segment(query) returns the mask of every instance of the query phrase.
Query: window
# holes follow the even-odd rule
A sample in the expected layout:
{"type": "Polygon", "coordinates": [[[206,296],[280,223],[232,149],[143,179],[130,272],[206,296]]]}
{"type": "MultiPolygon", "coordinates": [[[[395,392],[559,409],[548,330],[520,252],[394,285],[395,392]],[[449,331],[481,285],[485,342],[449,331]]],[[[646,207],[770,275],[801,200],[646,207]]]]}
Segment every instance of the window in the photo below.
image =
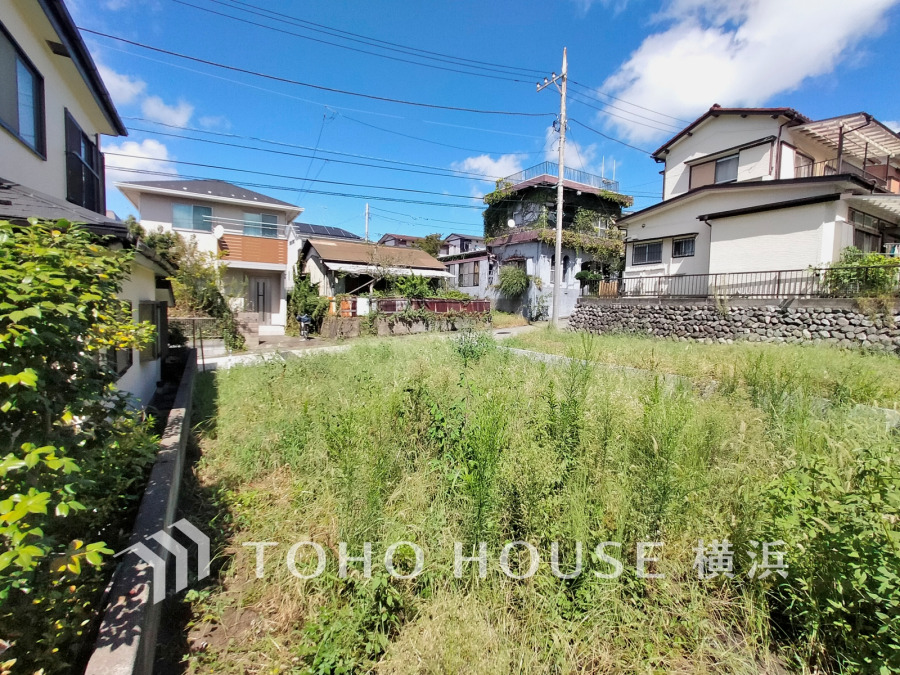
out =
{"type": "Polygon", "coordinates": [[[140,350],[140,362],[152,361],[157,359],[159,355],[159,331],[158,308],[157,303],[143,302],[139,304],[139,312],[138,319],[139,323],[147,322],[151,323],[155,327],[154,336],[152,342],[140,350]]]}
{"type": "Polygon", "coordinates": [[[875,234],[859,229],[854,229],[854,246],[865,253],[877,252],[881,252],[881,239],[880,235],[875,234]]]}
{"type": "Polygon", "coordinates": [[[41,156],[45,156],[44,110],[44,100],[43,79],[35,68],[0,24],[0,125],[7,130],[19,140],[41,156]]]}
{"type": "Polygon", "coordinates": [[[195,230],[200,231],[210,232],[212,228],[212,208],[210,207],[186,204],[173,204],[173,227],[177,229],[195,230]]]}
{"type": "Polygon", "coordinates": [[[739,158],[738,154],[716,160],[715,171],[715,184],[733,182],[737,180],[739,158]]]}
{"type": "Polygon", "coordinates": [[[570,260],[569,256],[564,256],[563,260],[562,279],[562,284],[568,284],[570,280],[569,276],[571,268],[570,264],[570,260]]]}
{"type": "Polygon", "coordinates": [[[637,265],[658,263],[662,263],[662,241],[648,243],[634,244],[633,247],[632,264],[637,265]]]}
{"type": "Polygon", "coordinates": [[[278,234],[277,220],[277,216],[268,214],[258,214],[244,213],[244,235],[261,237],[276,238],[278,234]]]}
{"type": "Polygon", "coordinates": [[[695,238],[691,237],[692,238],[677,239],[673,240],[673,252],[672,254],[673,258],[687,257],[691,257],[695,255],[695,238]]]}
{"type": "Polygon", "coordinates": [[[881,252],[882,232],[889,227],[893,227],[889,223],[869,214],[853,209],[849,209],[848,215],[848,219],[854,226],[854,246],[864,252],[881,252]]]}
{"type": "Polygon", "coordinates": [[[102,190],[103,184],[103,170],[102,159],[96,143],[85,134],[70,113],[66,110],[65,115],[67,200],[95,212],[104,213],[104,207],[102,190]]]}
{"type": "Polygon", "coordinates": [[[458,287],[470,287],[479,286],[480,282],[480,262],[472,262],[468,263],[461,263],[458,267],[458,278],[457,276],[458,287]]]}

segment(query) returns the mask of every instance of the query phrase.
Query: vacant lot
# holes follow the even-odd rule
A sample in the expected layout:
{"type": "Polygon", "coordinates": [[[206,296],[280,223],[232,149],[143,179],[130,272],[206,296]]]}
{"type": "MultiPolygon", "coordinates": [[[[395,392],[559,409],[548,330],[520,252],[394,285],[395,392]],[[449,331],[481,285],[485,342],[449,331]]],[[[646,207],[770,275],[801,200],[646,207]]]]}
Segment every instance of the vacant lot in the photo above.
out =
{"type": "MultiPolygon", "coordinates": [[[[830,350],[826,368],[808,350],[756,351],[719,347],[555,337],[551,349],[579,357],[572,365],[543,365],[496,348],[487,336],[467,335],[447,340],[361,342],[345,353],[233,369],[200,379],[197,406],[204,414],[197,491],[215,506],[204,529],[225,534],[214,583],[189,593],[193,614],[188,670],[197,673],[548,673],[655,672],[778,673],[819,668],[859,672],[900,667],[897,582],[900,496],[894,436],[880,416],[849,405],[855,400],[896,400],[896,375],[873,379],[867,392],[835,396],[843,374],[884,362],[830,350]],[[393,578],[384,567],[385,548],[398,541],[413,541],[424,551],[421,573],[410,579],[393,578]],[[499,564],[505,543],[529,541],[541,556],[534,575],[513,579],[499,564]],[[287,563],[292,545],[305,541],[320,543],[326,557],[323,573],[308,580],[293,575],[287,563]],[[341,541],[354,557],[372,542],[371,580],[357,561],[343,578],[337,565],[341,541]],[[761,543],[778,541],[787,567],[761,577],[761,543]],[[488,562],[482,579],[474,562],[454,570],[455,542],[468,557],[485,541],[488,562]],[[659,375],[665,370],[721,380],[715,394],[659,375]],[[699,556],[713,542],[727,539],[732,565],[699,556]],[[657,371],[637,374],[597,367],[596,360],[611,360],[657,371]],[[662,543],[644,550],[645,562],[638,559],[641,542],[662,543]],[[576,575],[578,542],[582,542],[582,572],[576,575]],[[551,563],[553,543],[558,542],[558,566],[551,563]],[[257,570],[257,549],[264,552],[264,568],[257,570]],[[619,358],[609,359],[612,344],[619,344],[619,358]]],[[[318,562],[312,545],[296,549],[296,573],[312,577],[318,562]]],[[[523,544],[507,560],[510,573],[526,576],[530,560],[523,544]]],[[[393,559],[399,573],[416,571],[413,550],[401,546],[393,559]]]]}

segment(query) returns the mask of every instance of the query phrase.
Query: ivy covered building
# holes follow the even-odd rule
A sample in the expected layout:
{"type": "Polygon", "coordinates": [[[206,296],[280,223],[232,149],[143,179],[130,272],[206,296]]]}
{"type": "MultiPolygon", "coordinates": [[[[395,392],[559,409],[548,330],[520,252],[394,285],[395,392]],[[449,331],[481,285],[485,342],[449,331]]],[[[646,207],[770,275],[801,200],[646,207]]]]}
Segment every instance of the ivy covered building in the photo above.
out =
{"type": "MultiPolygon", "coordinates": [[[[545,162],[499,181],[496,190],[484,197],[488,206],[483,215],[487,250],[442,257],[461,290],[477,296],[490,298],[497,309],[525,314],[532,318],[542,318],[549,308],[555,277],[555,238],[558,164],[545,162]]],[[[561,316],[566,317],[573,311],[584,284],[615,278],[620,271],[623,251],[622,234],[615,225],[623,208],[632,205],[632,198],[618,193],[618,183],[603,177],[567,168],[564,175],[563,227],[561,316]]]]}

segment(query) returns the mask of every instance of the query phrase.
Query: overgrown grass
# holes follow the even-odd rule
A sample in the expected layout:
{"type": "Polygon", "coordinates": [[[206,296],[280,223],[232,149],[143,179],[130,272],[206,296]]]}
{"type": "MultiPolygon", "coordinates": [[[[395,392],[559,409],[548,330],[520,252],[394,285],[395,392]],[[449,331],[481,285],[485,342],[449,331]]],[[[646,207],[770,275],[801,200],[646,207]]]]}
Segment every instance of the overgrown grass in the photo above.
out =
{"type": "MultiPolygon", "coordinates": [[[[807,392],[837,401],[871,404],[900,410],[900,360],[894,355],[837,349],[829,346],[751,343],[707,344],[666,340],[651,336],[631,335],[603,335],[594,337],[596,348],[593,358],[600,362],[681,375],[702,383],[714,380],[726,383],[762,368],[777,378],[779,373],[807,392]]],[[[582,333],[548,328],[513,336],[504,343],[508,346],[556,354],[565,355],[580,345],[582,333]]]]}
{"type": "MultiPolygon", "coordinates": [[[[830,547],[868,546],[865,560],[896,571],[898,490],[889,471],[870,463],[862,483],[850,457],[859,446],[891,467],[897,441],[881,419],[863,416],[848,406],[828,407],[767,360],[753,361],[728,386],[709,396],[655,373],[632,373],[595,367],[611,342],[582,337],[568,344],[573,361],[561,367],[535,363],[470,337],[456,340],[360,341],[348,352],[233,369],[199,381],[198,398],[208,403],[214,391],[218,413],[204,431],[199,481],[223,496],[235,534],[222,554],[228,560],[215,586],[195,597],[195,635],[216,636],[188,658],[190,672],[415,673],[779,672],[819,668],[869,673],[858,647],[864,644],[868,658],[896,638],[896,592],[880,586],[890,574],[860,581],[857,568],[826,565],[829,546],[809,546],[810,539],[829,531],[830,547]],[[699,579],[694,565],[698,540],[727,539],[735,545],[734,578],[699,579]],[[785,540],[787,563],[803,575],[749,579],[751,541],[785,540]],[[381,560],[389,543],[406,540],[424,548],[424,570],[416,579],[390,578],[381,560]],[[527,540],[541,553],[536,575],[519,581],[505,576],[497,562],[504,544],[527,540]],[[297,579],[285,563],[289,547],[305,539],[321,544],[326,553],[326,572],[314,579],[297,579]],[[359,562],[341,579],[337,562],[340,541],[356,556],[372,541],[373,578],[365,580],[359,562]],[[454,576],[454,543],[470,556],[483,541],[489,551],[486,578],[479,578],[475,562],[454,576]],[[815,484],[816,470],[832,476],[827,496],[830,522],[819,525],[815,515],[827,507],[812,490],[799,493],[791,486],[815,484]],[[561,573],[573,570],[581,541],[583,572],[568,580],[552,573],[550,550],[558,541],[561,573]],[[605,540],[622,545],[605,549],[625,567],[619,578],[600,578],[615,568],[593,550],[605,540]],[[663,576],[648,578],[636,573],[639,542],[665,542],[647,553],[646,572],[663,576]],[[265,551],[265,576],[257,579],[253,542],[280,542],[265,551]],[[858,639],[842,628],[860,609],[869,612],[858,639]],[[840,535],[846,518],[853,524],[850,539],[840,535]],[[855,504],[846,513],[832,505],[855,504]]],[[[309,574],[317,558],[307,546],[297,554],[297,570],[309,574]]],[[[394,558],[401,572],[414,567],[412,551],[404,548],[394,558]]],[[[528,567],[528,556],[512,555],[509,566],[522,574],[528,567]]]]}
{"type": "Polygon", "coordinates": [[[492,318],[492,324],[493,328],[500,329],[521,326],[528,325],[527,319],[520,314],[516,314],[504,312],[497,310],[492,310],[491,314],[492,318]]]}

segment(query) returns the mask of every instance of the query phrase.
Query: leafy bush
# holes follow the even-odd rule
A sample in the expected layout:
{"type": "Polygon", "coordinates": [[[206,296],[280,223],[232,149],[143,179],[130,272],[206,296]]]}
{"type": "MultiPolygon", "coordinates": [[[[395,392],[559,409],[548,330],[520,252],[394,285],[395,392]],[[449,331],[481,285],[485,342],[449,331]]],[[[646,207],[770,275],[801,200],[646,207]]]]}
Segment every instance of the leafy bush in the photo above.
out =
{"type": "Polygon", "coordinates": [[[831,294],[844,296],[851,295],[867,296],[890,295],[896,296],[900,290],[898,275],[900,271],[900,260],[877,253],[865,253],[854,247],[848,247],[842,251],[840,259],[825,272],[824,280],[826,287],[831,294]]]}
{"type": "Polygon", "coordinates": [[[393,293],[398,296],[408,298],[415,298],[419,299],[428,297],[432,297],[435,292],[429,279],[420,276],[412,275],[395,277],[391,284],[393,293]]]}
{"type": "Polygon", "coordinates": [[[895,454],[884,447],[862,447],[841,463],[818,458],[801,458],[796,467],[774,482],[765,495],[769,517],[767,535],[772,541],[783,540],[791,552],[789,577],[777,580],[770,592],[776,616],[790,628],[805,660],[811,665],[846,673],[900,672],[900,491],[900,471],[895,454]]]}
{"type": "Polygon", "coordinates": [[[485,354],[496,348],[496,344],[493,337],[488,333],[471,330],[467,330],[462,332],[452,340],[454,350],[462,359],[465,365],[479,361],[485,354]]]}
{"type": "Polygon", "coordinates": [[[530,282],[529,278],[525,270],[516,265],[505,265],[500,268],[496,286],[502,295],[511,298],[515,298],[519,297],[525,293],[530,282]]]}
{"type": "Polygon", "coordinates": [[[309,315],[312,320],[312,329],[318,331],[324,318],[327,314],[329,305],[328,298],[320,296],[318,286],[311,283],[308,276],[302,273],[301,263],[298,261],[294,276],[295,284],[293,289],[288,295],[288,303],[287,332],[292,335],[300,335],[300,328],[296,317],[303,314],[309,315]]]}
{"type": "Polygon", "coordinates": [[[14,642],[9,655],[17,658],[20,667],[60,672],[77,656],[104,582],[96,570],[111,551],[106,545],[128,528],[128,508],[140,490],[144,469],[152,461],[155,444],[137,414],[129,409],[125,395],[114,390],[116,374],[107,364],[106,353],[145,345],[154,329],[150,324],[133,325],[128,305],[116,297],[131,270],[132,254],[127,251],[114,251],[94,241],[89,232],[62,220],[52,224],[31,219],[26,227],[0,222],[0,386],[0,487],[0,637],[14,642]]]}
{"type": "Polygon", "coordinates": [[[453,288],[440,288],[431,297],[450,300],[470,300],[474,298],[471,295],[453,288]]]}

